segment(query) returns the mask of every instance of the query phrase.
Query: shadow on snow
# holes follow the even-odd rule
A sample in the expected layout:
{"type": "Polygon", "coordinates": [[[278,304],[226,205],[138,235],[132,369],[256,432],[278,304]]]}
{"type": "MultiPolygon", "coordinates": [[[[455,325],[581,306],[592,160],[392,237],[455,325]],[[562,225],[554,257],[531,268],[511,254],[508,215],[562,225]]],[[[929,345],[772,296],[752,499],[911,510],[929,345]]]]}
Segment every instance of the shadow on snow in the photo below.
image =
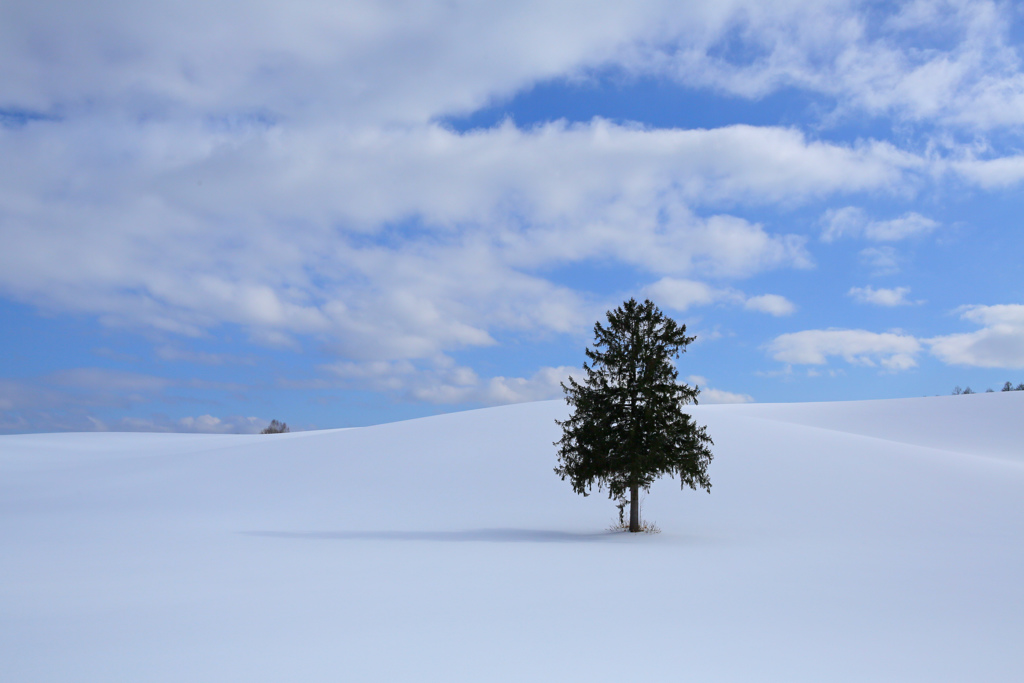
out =
{"type": "Polygon", "coordinates": [[[564,543],[604,541],[623,534],[610,531],[587,533],[580,533],[546,530],[518,529],[476,529],[459,531],[344,531],[322,532],[255,531],[239,532],[244,535],[274,538],[328,540],[378,540],[401,541],[468,542],[522,543],[564,543]]]}

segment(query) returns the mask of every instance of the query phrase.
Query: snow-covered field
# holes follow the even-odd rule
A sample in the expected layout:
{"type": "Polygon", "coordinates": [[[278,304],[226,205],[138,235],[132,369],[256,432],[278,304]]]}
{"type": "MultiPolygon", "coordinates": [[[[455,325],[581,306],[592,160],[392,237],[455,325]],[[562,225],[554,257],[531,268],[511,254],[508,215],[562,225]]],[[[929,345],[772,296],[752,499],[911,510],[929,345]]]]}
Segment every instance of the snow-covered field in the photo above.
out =
{"type": "Polygon", "coordinates": [[[582,499],[552,473],[562,402],[524,404],[358,429],[257,436],[92,433],[0,436],[0,680],[7,682],[435,681],[1024,681],[1024,392],[853,403],[699,406],[692,410],[716,441],[711,493],[680,491],[675,480],[660,480],[645,501],[644,516],[661,526],[659,535],[608,533],[616,509],[602,493],[582,499]]]}

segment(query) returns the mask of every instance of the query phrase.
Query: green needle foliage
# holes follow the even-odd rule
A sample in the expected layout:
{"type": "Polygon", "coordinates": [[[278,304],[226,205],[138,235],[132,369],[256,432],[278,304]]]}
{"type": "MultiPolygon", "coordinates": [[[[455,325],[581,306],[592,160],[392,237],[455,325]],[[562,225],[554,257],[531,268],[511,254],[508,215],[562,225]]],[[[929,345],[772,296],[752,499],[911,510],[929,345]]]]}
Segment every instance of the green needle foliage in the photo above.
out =
{"type": "Polygon", "coordinates": [[[665,474],[679,477],[682,487],[711,489],[706,470],[713,457],[709,447],[713,444],[704,427],[698,427],[681,407],[696,402],[700,389],[679,383],[673,362],[696,337],[686,337],[686,328],[665,315],[648,299],[642,305],[632,299],[608,314],[608,327],[596,322],[594,349],[585,350],[590,363],[582,365],[587,377],[582,384],[571,378],[562,387],[573,411],[568,420],[558,422],[564,436],[557,442],[559,466],[554,470],[563,480],[569,479],[575,492],[587,496],[594,486],[607,487],[610,499],[623,499],[630,493],[630,531],[640,531],[639,490],[648,491],[653,481],[665,474]]]}

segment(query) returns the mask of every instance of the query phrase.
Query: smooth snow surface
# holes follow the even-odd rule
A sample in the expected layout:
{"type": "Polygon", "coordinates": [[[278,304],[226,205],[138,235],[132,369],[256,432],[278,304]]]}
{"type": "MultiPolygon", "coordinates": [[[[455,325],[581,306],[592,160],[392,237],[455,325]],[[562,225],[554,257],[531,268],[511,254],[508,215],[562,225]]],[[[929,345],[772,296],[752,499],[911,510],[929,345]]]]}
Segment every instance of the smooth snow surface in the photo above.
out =
{"type": "Polygon", "coordinates": [[[664,530],[658,536],[609,533],[616,509],[603,493],[581,498],[552,473],[562,402],[524,404],[359,429],[256,436],[125,434],[55,434],[0,437],[0,680],[7,682],[440,681],[1023,681],[1024,624],[1024,391],[993,394],[855,403],[697,406],[692,411],[716,441],[711,494],[680,490],[673,479],[659,481],[646,499],[644,514],[664,530]]]}

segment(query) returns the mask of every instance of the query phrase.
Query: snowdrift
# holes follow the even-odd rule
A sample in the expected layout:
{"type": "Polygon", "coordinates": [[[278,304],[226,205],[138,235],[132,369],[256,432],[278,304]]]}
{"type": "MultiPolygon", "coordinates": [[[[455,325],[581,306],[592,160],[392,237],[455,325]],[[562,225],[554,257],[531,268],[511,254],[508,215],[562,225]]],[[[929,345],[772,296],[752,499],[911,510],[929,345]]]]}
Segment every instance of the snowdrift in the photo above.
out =
{"type": "Polygon", "coordinates": [[[551,472],[563,402],[524,404],[358,429],[255,436],[128,434],[50,434],[0,437],[0,681],[610,681],[617,680],[774,681],[1024,681],[1020,642],[1024,632],[1024,391],[993,394],[868,402],[693,407],[715,441],[711,494],[681,490],[671,478],[658,482],[644,501],[643,515],[663,529],[657,536],[609,533],[616,511],[603,493],[579,498],[551,472]]]}

